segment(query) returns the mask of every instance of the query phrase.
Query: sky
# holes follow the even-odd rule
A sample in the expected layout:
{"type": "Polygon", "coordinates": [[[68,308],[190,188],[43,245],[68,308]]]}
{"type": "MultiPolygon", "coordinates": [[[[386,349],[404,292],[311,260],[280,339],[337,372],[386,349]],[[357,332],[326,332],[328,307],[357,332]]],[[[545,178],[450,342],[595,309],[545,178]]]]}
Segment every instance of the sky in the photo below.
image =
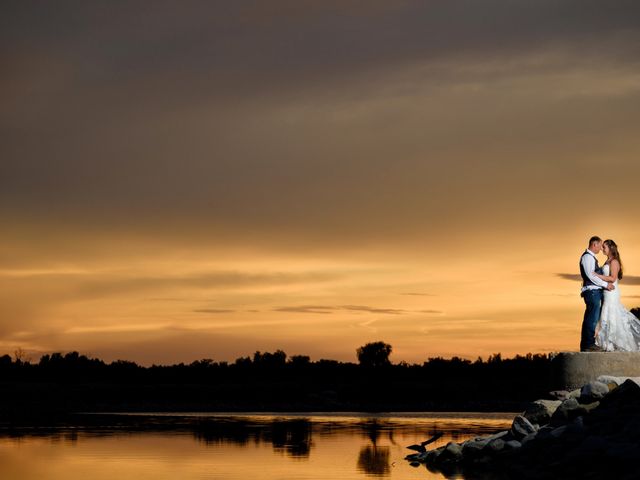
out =
{"type": "Polygon", "coordinates": [[[554,0],[350,0],[34,2],[6,0],[0,12],[0,353],[20,350],[35,361],[44,353],[75,350],[107,360],[128,359],[144,364],[186,362],[202,358],[231,361],[259,350],[355,362],[357,347],[378,339],[393,345],[392,361],[420,362],[435,356],[471,358],[577,349],[584,304],[579,296],[578,259],[592,234],[617,241],[626,274],[620,285],[624,305],[640,307],[640,228],[638,224],[640,161],[640,4],[634,1],[554,0]]]}

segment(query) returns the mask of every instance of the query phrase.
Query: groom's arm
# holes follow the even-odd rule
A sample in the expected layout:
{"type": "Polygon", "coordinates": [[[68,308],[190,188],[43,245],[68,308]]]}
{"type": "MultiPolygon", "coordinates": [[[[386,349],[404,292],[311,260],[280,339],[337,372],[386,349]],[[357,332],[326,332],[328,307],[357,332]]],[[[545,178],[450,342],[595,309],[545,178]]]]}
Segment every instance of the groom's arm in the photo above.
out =
{"type": "Polygon", "coordinates": [[[588,278],[596,285],[600,286],[604,288],[608,288],[608,283],[595,275],[595,260],[593,256],[589,255],[584,255],[582,259],[582,265],[585,272],[588,278]]]}

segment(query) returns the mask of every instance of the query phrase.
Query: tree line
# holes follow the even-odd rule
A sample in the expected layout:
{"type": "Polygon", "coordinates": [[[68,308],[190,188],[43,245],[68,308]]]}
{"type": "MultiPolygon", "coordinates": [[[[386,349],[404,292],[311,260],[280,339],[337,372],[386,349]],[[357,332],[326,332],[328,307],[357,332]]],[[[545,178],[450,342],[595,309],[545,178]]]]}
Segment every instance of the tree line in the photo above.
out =
{"type": "Polygon", "coordinates": [[[428,375],[430,379],[448,376],[452,378],[464,378],[488,372],[502,376],[509,376],[515,372],[528,373],[533,377],[546,375],[551,356],[544,354],[526,354],[503,359],[500,353],[490,355],[486,360],[480,357],[473,361],[455,356],[450,358],[430,357],[421,364],[410,364],[404,361],[394,364],[389,359],[393,346],[381,341],[366,344],[356,350],[358,363],[324,359],[313,361],[306,355],[288,356],[282,349],[271,352],[256,351],[252,356],[239,357],[233,362],[221,361],[205,358],[186,363],[144,366],[128,360],[116,360],[109,363],[97,358],[92,358],[75,351],[65,353],[59,352],[42,355],[36,364],[24,359],[24,355],[20,352],[13,357],[7,354],[0,356],[0,381],[57,380],[129,380],[205,381],[228,377],[247,380],[303,375],[322,376],[323,371],[330,376],[339,373],[367,378],[369,374],[380,376],[392,375],[399,378],[428,375]]]}
{"type": "Polygon", "coordinates": [[[45,354],[35,363],[22,356],[0,355],[0,416],[14,417],[35,412],[110,411],[435,411],[442,410],[465,411],[519,411],[531,398],[542,398],[549,390],[551,356],[543,354],[529,354],[505,358],[498,353],[474,361],[458,357],[431,357],[421,363],[390,362],[392,346],[383,342],[373,342],[356,349],[357,363],[323,359],[313,361],[306,355],[289,356],[283,351],[259,352],[228,362],[205,358],[188,363],[144,366],[131,361],[117,360],[110,363],[75,352],[45,354]]]}

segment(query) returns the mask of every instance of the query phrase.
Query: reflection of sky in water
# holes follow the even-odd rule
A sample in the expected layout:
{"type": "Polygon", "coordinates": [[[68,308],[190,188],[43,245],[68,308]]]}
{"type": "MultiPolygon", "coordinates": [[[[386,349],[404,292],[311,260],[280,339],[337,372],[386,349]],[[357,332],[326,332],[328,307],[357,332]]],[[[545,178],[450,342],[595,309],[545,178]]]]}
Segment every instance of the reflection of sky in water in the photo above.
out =
{"type": "Polygon", "coordinates": [[[437,431],[446,433],[434,446],[445,444],[452,439],[458,440],[507,428],[513,416],[508,414],[439,414],[415,416],[400,416],[258,415],[226,416],[205,414],[201,416],[117,416],[93,417],[90,427],[57,430],[23,429],[0,433],[0,478],[8,480],[88,480],[243,479],[355,479],[370,476],[402,479],[443,478],[420,467],[418,472],[402,459],[410,452],[405,446],[427,439],[437,431]]]}

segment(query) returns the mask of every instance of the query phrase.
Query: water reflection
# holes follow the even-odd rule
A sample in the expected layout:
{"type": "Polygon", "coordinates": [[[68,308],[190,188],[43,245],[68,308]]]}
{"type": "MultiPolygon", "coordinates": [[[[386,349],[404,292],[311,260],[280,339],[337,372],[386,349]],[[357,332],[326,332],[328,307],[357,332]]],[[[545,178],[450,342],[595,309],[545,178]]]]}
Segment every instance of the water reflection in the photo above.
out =
{"type": "Polygon", "coordinates": [[[267,479],[316,479],[351,480],[366,477],[405,479],[443,478],[441,474],[422,469],[416,471],[402,460],[408,452],[406,446],[430,438],[437,430],[446,434],[432,446],[437,447],[453,439],[457,440],[506,428],[512,420],[512,415],[435,414],[418,416],[296,415],[171,415],[150,414],[146,415],[101,415],[87,416],[82,423],[54,428],[0,428],[0,478],[19,478],[23,480],[78,480],[82,478],[131,480],[145,478],[159,480],[180,478],[185,480],[262,478],[267,479]]]}
{"type": "Polygon", "coordinates": [[[362,448],[359,453],[357,465],[357,469],[370,475],[383,477],[390,475],[390,451],[389,447],[380,447],[367,445],[362,448]]]}
{"type": "Polygon", "coordinates": [[[274,420],[263,423],[242,419],[204,419],[194,425],[194,434],[195,438],[209,445],[227,442],[245,446],[249,442],[271,444],[275,451],[284,453],[294,458],[303,458],[309,456],[312,445],[312,424],[308,419],[274,420]]]}

